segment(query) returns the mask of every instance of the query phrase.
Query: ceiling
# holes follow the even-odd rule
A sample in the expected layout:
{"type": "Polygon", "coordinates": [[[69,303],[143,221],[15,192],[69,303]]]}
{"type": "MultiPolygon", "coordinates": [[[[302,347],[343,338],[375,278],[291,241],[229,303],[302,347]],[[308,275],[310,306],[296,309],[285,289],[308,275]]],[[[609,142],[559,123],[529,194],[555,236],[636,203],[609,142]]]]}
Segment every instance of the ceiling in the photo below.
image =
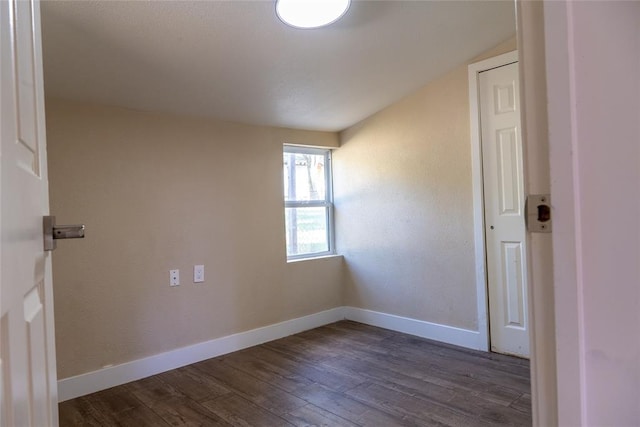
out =
{"type": "Polygon", "coordinates": [[[210,117],[246,123],[307,129],[338,131],[354,124],[484,51],[511,37],[516,32],[513,1],[355,1],[342,20],[324,29],[303,30],[287,27],[277,19],[273,1],[86,1],[46,1],[41,4],[42,15],[45,88],[47,96],[86,101],[141,110],[210,117]]]}

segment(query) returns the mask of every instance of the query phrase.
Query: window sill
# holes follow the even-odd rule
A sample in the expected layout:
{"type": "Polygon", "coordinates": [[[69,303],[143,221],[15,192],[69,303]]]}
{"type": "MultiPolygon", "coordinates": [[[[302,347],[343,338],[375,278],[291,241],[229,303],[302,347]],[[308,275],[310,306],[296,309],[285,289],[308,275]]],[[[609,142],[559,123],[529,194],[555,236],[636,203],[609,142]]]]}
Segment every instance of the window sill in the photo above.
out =
{"type": "Polygon", "coordinates": [[[301,258],[289,259],[288,258],[287,263],[294,263],[307,261],[320,260],[330,258],[338,258],[338,257],[342,258],[343,256],[344,255],[336,254],[327,254],[325,255],[316,256],[312,256],[301,258]]]}

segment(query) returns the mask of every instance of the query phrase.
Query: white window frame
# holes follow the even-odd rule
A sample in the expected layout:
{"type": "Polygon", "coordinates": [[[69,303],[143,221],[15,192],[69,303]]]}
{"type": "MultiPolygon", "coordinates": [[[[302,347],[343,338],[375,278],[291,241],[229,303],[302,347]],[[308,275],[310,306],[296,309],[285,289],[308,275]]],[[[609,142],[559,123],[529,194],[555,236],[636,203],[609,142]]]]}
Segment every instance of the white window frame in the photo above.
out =
{"type": "MultiPolygon", "coordinates": [[[[320,252],[306,253],[293,255],[287,255],[287,260],[290,261],[304,259],[309,259],[332,255],[335,255],[334,234],[334,216],[332,167],[331,158],[331,149],[327,148],[318,148],[288,144],[284,144],[283,149],[283,155],[287,153],[322,155],[325,157],[325,200],[301,201],[284,201],[284,212],[286,216],[286,208],[325,207],[327,218],[327,242],[328,250],[320,252]]],[[[288,242],[285,240],[285,251],[288,254],[287,248],[288,242]]],[[[285,216],[285,227],[287,226],[285,216]]],[[[282,182],[284,186],[284,176],[282,182]]]]}

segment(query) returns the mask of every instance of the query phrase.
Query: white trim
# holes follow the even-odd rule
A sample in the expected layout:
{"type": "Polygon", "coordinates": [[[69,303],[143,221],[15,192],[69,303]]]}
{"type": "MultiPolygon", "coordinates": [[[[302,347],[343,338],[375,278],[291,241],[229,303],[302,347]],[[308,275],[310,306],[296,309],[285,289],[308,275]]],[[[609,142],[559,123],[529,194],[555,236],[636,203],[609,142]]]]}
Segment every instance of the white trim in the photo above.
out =
{"type": "Polygon", "coordinates": [[[330,254],[326,255],[316,256],[311,256],[304,258],[287,259],[287,263],[296,263],[300,262],[309,261],[320,260],[330,258],[343,258],[343,255],[339,254],[330,254]]]}
{"type": "Polygon", "coordinates": [[[478,86],[479,73],[488,70],[513,63],[518,61],[518,51],[513,51],[469,65],[468,70],[469,84],[470,125],[471,135],[473,200],[474,234],[476,269],[476,283],[479,343],[478,350],[489,351],[488,297],[487,296],[485,238],[483,182],[480,117],[478,86]]]}
{"type": "MultiPolygon", "coordinates": [[[[563,108],[563,94],[568,85],[562,84],[552,90],[547,89],[549,76],[545,67],[553,64],[554,69],[561,69],[566,62],[566,29],[545,22],[545,14],[560,22],[565,18],[567,4],[559,2],[516,0],[516,21],[519,58],[522,141],[524,152],[525,191],[529,194],[550,194],[551,190],[548,117],[553,117],[552,108],[563,108]],[[546,93],[551,93],[559,102],[548,102],[546,93]],[[545,48],[545,43],[552,43],[545,48]]],[[[530,235],[527,241],[528,283],[530,342],[531,393],[532,399],[532,421],[533,426],[584,425],[581,421],[570,420],[558,421],[558,395],[566,396],[572,394],[558,388],[557,377],[556,323],[555,310],[559,300],[554,299],[554,282],[558,284],[558,278],[554,276],[554,252],[552,240],[557,233],[530,235]]],[[[569,384],[576,385],[576,377],[571,366],[565,366],[560,370],[570,379],[569,384]]],[[[573,348],[573,343],[563,338],[561,348],[573,348]]],[[[558,199],[553,195],[553,212],[555,222],[558,199]]],[[[570,162],[561,165],[560,170],[566,169],[570,162]]]]}
{"type": "MultiPolygon", "coordinates": [[[[324,207],[326,212],[327,230],[326,234],[328,250],[320,252],[295,254],[296,255],[287,255],[287,261],[319,257],[323,257],[329,255],[335,255],[335,225],[334,216],[332,162],[332,151],[327,148],[316,148],[298,146],[284,143],[283,148],[283,154],[303,154],[320,155],[324,156],[325,162],[324,172],[325,188],[325,196],[324,200],[301,201],[299,200],[284,200],[285,214],[287,208],[324,207]]],[[[294,176],[295,174],[295,164],[294,166],[294,176]]],[[[284,224],[287,228],[289,224],[284,224]]],[[[286,245],[290,243],[287,240],[286,245]]],[[[289,252],[287,246],[287,253],[289,252]]]]}
{"type": "Polygon", "coordinates": [[[278,339],[345,319],[472,349],[483,350],[479,332],[353,307],[338,307],[326,311],[219,338],[114,366],[108,367],[58,381],[58,397],[60,402],[89,394],[208,359],[278,339]]]}
{"type": "Polygon", "coordinates": [[[408,334],[472,349],[482,350],[479,332],[429,322],[400,316],[348,306],[344,308],[345,319],[408,334]]]}
{"type": "MultiPolygon", "coordinates": [[[[544,16],[547,116],[547,127],[549,142],[549,164],[554,221],[558,226],[552,234],[552,241],[554,290],[552,300],[554,306],[556,380],[558,425],[590,425],[587,407],[589,386],[596,388],[607,387],[607,381],[595,380],[589,385],[586,376],[587,354],[592,353],[598,344],[585,344],[585,336],[583,262],[582,229],[581,192],[585,191],[579,173],[582,155],[577,133],[590,128],[577,122],[577,110],[581,109],[576,99],[576,79],[583,70],[576,70],[576,44],[583,46],[585,42],[576,40],[575,36],[584,30],[574,27],[574,20],[582,14],[576,14],[576,6],[569,2],[565,4],[544,5],[544,16]]],[[[621,394],[611,393],[610,397],[616,400],[616,407],[623,407],[622,388],[621,394]]],[[[593,410],[597,413],[607,407],[614,408],[610,403],[599,402],[593,410]]],[[[586,95],[595,100],[603,99],[594,95],[599,88],[585,91],[586,95]]],[[[614,331],[624,333],[624,324],[614,331]]],[[[613,354],[607,347],[605,359],[613,354]]],[[[588,233],[601,231],[589,227],[588,233]]],[[[611,35],[612,42],[617,35],[611,35]]],[[[609,84],[602,82],[602,88],[609,84]]],[[[607,268],[600,270],[605,273],[607,268]]]]}
{"type": "Polygon", "coordinates": [[[60,402],[133,381],[208,359],[281,338],[321,326],[339,321],[344,319],[344,307],[338,307],[333,309],[267,326],[215,339],[202,343],[180,348],[156,355],[68,378],[58,381],[58,398],[60,402]]]}

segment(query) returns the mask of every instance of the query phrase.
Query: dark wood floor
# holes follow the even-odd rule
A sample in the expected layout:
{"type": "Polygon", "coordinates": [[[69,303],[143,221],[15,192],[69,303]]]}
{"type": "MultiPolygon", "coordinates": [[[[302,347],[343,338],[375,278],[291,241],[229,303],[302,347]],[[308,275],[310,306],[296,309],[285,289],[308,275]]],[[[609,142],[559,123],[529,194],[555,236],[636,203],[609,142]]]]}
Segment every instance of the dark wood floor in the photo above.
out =
{"type": "Polygon", "coordinates": [[[531,425],[529,361],[502,355],[472,351],[349,321],[343,321],[255,347],[216,358],[59,404],[61,426],[291,426],[450,426],[531,425]]]}

